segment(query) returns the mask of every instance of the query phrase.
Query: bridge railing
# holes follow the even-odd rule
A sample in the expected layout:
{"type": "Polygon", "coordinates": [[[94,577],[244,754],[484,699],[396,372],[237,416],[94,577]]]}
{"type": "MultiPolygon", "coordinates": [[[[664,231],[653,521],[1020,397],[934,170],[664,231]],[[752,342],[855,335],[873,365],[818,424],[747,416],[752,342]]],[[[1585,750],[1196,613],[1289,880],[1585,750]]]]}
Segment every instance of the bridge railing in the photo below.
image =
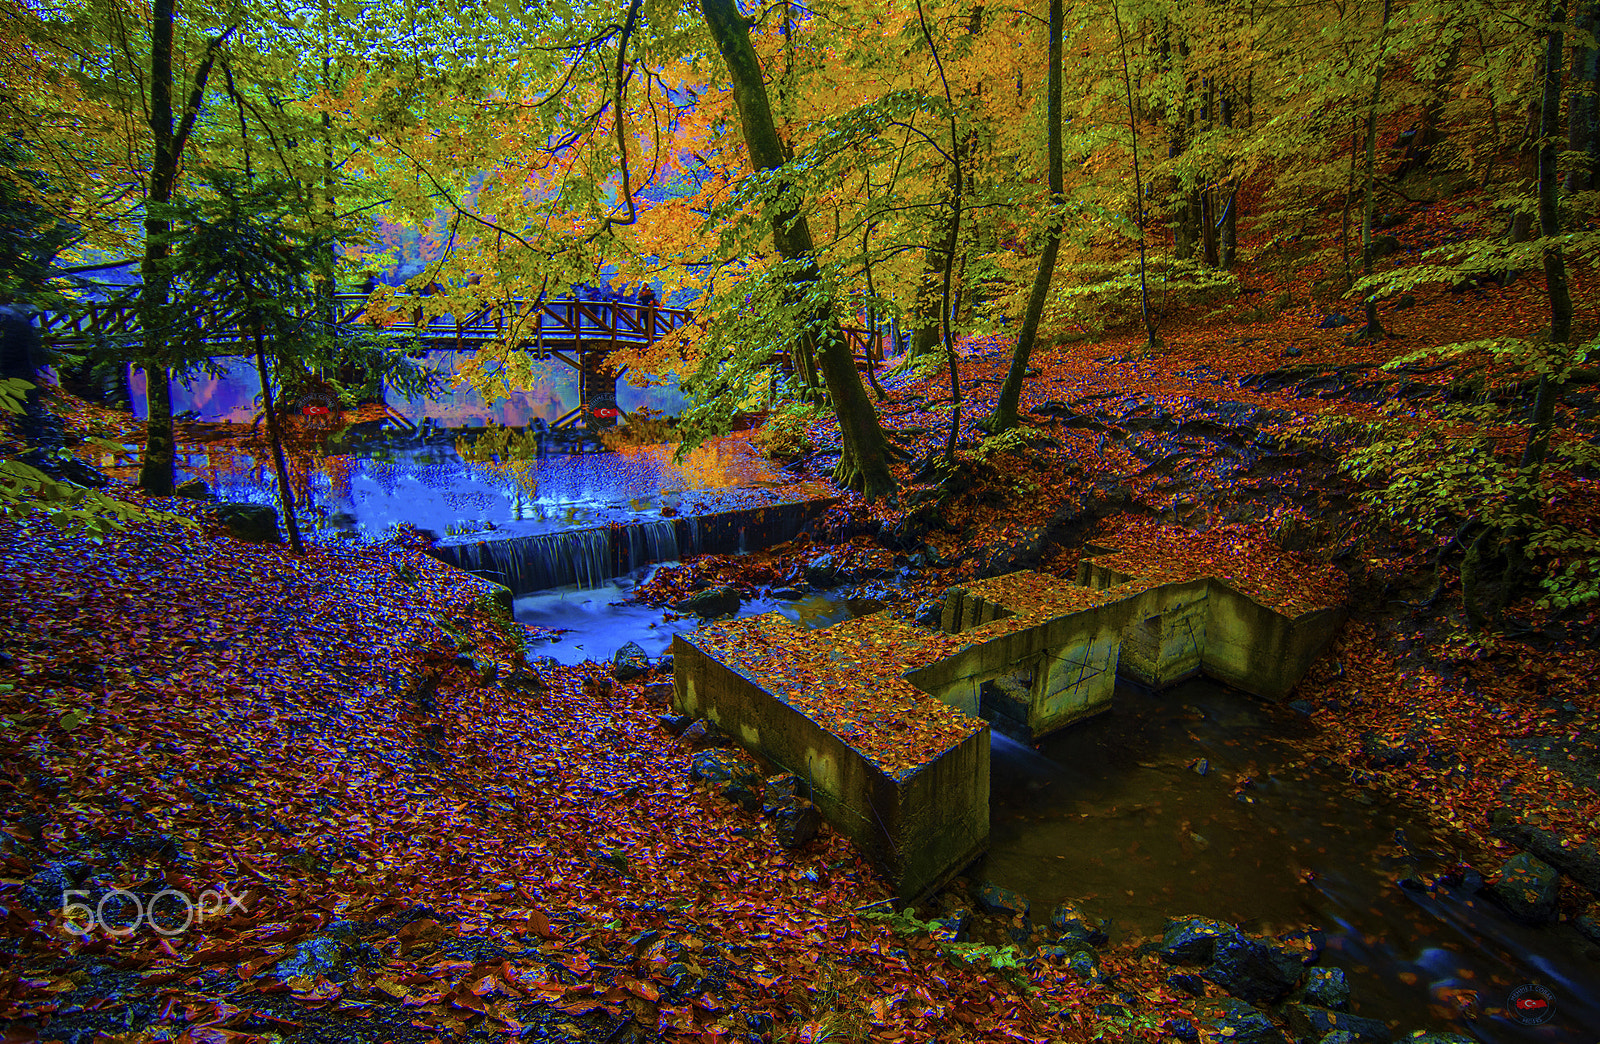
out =
{"type": "MultiPolygon", "coordinates": [[[[512,337],[519,346],[560,348],[578,351],[610,350],[625,345],[650,344],[691,320],[691,311],[635,302],[552,299],[536,305],[519,299],[484,306],[464,315],[428,315],[421,295],[391,298],[391,308],[370,323],[366,293],[340,293],[334,297],[337,326],[364,326],[417,334],[429,349],[473,350],[485,343],[512,337]]],[[[52,343],[69,346],[91,343],[102,338],[133,338],[141,329],[137,306],[131,303],[90,304],[70,311],[44,313],[41,334],[52,343]]],[[[204,313],[184,318],[175,334],[219,346],[247,345],[254,332],[230,316],[204,313]]]]}
{"type": "MultiPolygon", "coordinates": [[[[553,299],[538,303],[517,299],[486,305],[464,315],[427,315],[426,294],[390,297],[390,308],[370,321],[367,293],[349,292],[336,294],[334,312],[338,326],[362,326],[418,335],[426,349],[474,350],[490,342],[512,339],[516,345],[539,352],[569,350],[575,353],[615,350],[620,347],[650,344],[692,320],[692,311],[629,301],[553,299]]],[[[103,338],[136,338],[141,330],[137,307],[132,303],[92,304],[66,312],[46,312],[42,318],[42,335],[52,343],[65,346],[87,345],[103,338]]],[[[223,313],[204,313],[184,319],[176,333],[214,347],[248,349],[254,332],[223,313]]],[[[843,331],[856,363],[863,367],[895,353],[887,329],[873,333],[848,325],[843,331]]],[[[236,354],[232,350],[212,354],[236,354]]]]}

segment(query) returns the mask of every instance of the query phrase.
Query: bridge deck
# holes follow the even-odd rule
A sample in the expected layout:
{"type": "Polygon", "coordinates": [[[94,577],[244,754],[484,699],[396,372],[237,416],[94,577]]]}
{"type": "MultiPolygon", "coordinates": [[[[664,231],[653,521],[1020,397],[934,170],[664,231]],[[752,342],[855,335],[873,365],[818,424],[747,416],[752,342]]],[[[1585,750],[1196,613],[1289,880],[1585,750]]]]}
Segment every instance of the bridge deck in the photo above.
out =
{"type": "MultiPolygon", "coordinates": [[[[552,299],[541,303],[515,300],[485,306],[463,316],[428,314],[428,296],[395,297],[396,307],[377,317],[369,315],[366,293],[336,294],[336,325],[343,327],[362,327],[418,336],[426,350],[472,351],[495,342],[535,351],[608,352],[652,343],[693,320],[691,311],[635,302],[552,299]]],[[[138,310],[133,304],[96,304],[72,311],[44,313],[42,334],[48,341],[61,346],[89,345],[101,339],[136,338],[140,329],[138,310]]],[[[183,325],[183,334],[220,350],[211,354],[230,355],[253,344],[254,331],[232,319],[212,315],[199,315],[183,325]]],[[[889,339],[886,331],[871,335],[858,328],[846,327],[844,332],[859,365],[883,360],[889,339]]]]}

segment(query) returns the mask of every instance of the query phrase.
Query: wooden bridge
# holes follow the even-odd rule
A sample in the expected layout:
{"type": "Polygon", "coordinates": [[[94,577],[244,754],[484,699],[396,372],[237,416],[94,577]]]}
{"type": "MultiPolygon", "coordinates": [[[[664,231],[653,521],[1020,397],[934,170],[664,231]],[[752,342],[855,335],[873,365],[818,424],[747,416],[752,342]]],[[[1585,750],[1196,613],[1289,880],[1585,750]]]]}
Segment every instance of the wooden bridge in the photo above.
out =
{"type": "MultiPolygon", "coordinates": [[[[543,358],[554,357],[578,372],[580,406],[557,421],[557,426],[569,425],[589,414],[608,421],[616,418],[615,381],[627,371],[611,368],[607,356],[621,348],[648,345],[692,321],[693,312],[645,302],[559,298],[536,302],[515,299],[484,306],[462,316],[428,314],[426,294],[392,298],[394,307],[376,318],[369,311],[367,293],[341,293],[335,296],[336,326],[417,335],[420,351],[473,351],[492,343],[508,343],[543,358]]],[[[48,343],[68,347],[137,339],[140,333],[138,310],[133,303],[91,304],[69,311],[43,313],[41,334],[48,343]]],[[[254,348],[254,330],[230,316],[200,314],[186,319],[179,334],[205,344],[214,356],[249,354],[254,348]]],[[[844,334],[859,367],[881,363],[892,342],[887,329],[874,335],[855,327],[844,327],[844,334]]],[[[787,356],[774,360],[787,370],[787,356]]]]}

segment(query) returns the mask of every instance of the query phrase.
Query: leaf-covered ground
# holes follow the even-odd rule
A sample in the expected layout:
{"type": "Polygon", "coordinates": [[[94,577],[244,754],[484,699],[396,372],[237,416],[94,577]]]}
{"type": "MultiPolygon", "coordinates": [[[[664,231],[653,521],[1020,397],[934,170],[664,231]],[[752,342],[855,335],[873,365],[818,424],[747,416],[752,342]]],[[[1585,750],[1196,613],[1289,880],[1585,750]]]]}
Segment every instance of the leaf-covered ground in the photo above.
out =
{"type": "MultiPolygon", "coordinates": [[[[841,1011],[854,1012],[876,1039],[1075,1039],[1085,1034],[1096,993],[1046,961],[1009,980],[947,957],[925,936],[904,937],[857,912],[886,894],[844,841],[828,831],[795,855],[778,848],[771,825],[687,783],[689,752],[661,729],[639,683],[616,686],[599,669],[526,668],[514,632],[473,603],[480,589],[412,550],[313,552],[301,560],[210,532],[134,531],[102,543],[10,530],[3,537],[5,639],[3,739],[7,936],[3,1016],[23,1039],[116,1040],[428,1040],[475,1033],[536,1039],[739,1038],[771,1029],[817,1033],[841,1011]],[[230,896],[184,931],[82,936],[61,909],[67,889],[97,898],[121,887],[148,903],[163,889],[230,896]]],[[[182,921],[182,902],[171,894],[154,905],[165,930],[182,921]]]]}
{"type": "MultiPolygon", "coordinates": [[[[351,1041],[740,1039],[1025,1040],[1159,1039],[1161,1022],[1189,1013],[1161,984],[1167,969],[1124,948],[1106,956],[1116,987],[1090,986],[1049,958],[1013,969],[959,960],[925,933],[900,934],[872,916],[887,894],[849,847],[828,829],[798,853],[779,847],[772,823],[688,782],[690,750],[660,727],[659,676],[617,686],[600,668],[528,667],[517,626],[495,622],[476,586],[405,546],[292,555],[236,542],[216,531],[134,530],[100,543],[7,527],[0,535],[0,855],[3,859],[0,1006],[9,1040],[351,1041]],[[114,886],[151,901],[171,928],[185,898],[214,897],[187,930],[79,935],[62,897],[96,900],[114,886]]],[[[811,536],[758,556],[711,556],[659,574],[644,597],[665,603],[716,582],[754,589],[798,583],[820,553],[905,617],[1032,543],[1045,570],[1070,577],[1088,543],[1136,556],[1171,538],[1198,568],[1225,555],[1237,578],[1300,608],[1349,592],[1355,616],[1295,695],[1323,731],[1311,744],[1349,769],[1352,784],[1408,796],[1495,861],[1490,813],[1503,808],[1582,847],[1600,835],[1600,706],[1595,615],[1513,606],[1520,630],[1485,637],[1465,629],[1451,571],[1430,600],[1441,550],[1385,530],[1359,509],[1325,449],[1298,437],[1317,417],[1364,420],[1387,398],[1436,402],[1460,379],[1499,380],[1484,359],[1382,372],[1381,363],[1424,346],[1537,329],[1545,305],[1535,277],[1472,294],[1419,293],[1415,308],[1383,311],[1392,341],[1351,347],[1308,301],[1319,269],[1246,272],[1246,297],[1218,313],[1170,317],[1159,354],[1128,332],[1036,352],[1022,435],[984,443],[972,422],[990,409],[1010,348],[998,337],[965,343],[962,454],[943,491],[906,479],[897,508],[844,501],[811,536]],[[1288,310],[1251,306],[1289,293],[1288,310]]],[[[891,381],[884,422],[924,455],[942,443],[947,387],[939,377],[891,381]]],[[[1415,213],[1406,244],[1416,250],[1454,234],[1447,206],[1415,213]]],[[[796,473],[826,476],[837,433],[818,423],[796,473]]],[[[61,401],[78,431],[137,437],[111,415],[61,401]]],[[[1595,326],[1588,270],[1574,270],[1580,332],[1595,326]]],[[[1567,914],[1589,900],[1569,891],[1567,914]]]]}

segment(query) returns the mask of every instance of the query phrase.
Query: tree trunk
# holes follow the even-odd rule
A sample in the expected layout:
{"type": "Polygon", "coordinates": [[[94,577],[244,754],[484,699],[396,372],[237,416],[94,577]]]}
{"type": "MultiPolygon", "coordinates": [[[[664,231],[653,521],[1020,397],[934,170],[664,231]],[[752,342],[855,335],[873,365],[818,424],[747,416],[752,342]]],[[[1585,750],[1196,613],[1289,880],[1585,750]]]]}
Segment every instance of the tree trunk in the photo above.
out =
{"type": "Polygon", "coordinates": [[[264,358],[264,334],[259,316],[255,321],[256,358],[263,397],[263,405],[279,490],[279,501],[290,537],[291,548],[294,554],[299,555],[304,553],[302,538],[298,528],[294,496],[289,480],[272,392],[271,377],[264,358]]]}
{"type": "Polygon", "coordinates": [[[1576,8],[1574,26],[1576,33],[1568,105],[1569,111],[1568,150],[1578,154],[1574,166],[1567,176],[1565,188],[1568,193],[1591,190],[1595,187],[1595,152],[1600,146],[1600,128],[1597,124],[1600,108],[1597,104],[1596,90],[1600,83],[1600,47],[1596,46],[1594,35],[1600,27],[1600,0],[1580,0],[1576,8]]]}
{"type": "MultiPolygon", "coordinates": [[[[834,477],[840,484],[863,492],[869,500],[893,496],[897,484],[891,472],[889,447],[829,302],[818,303],[802,337],[817,342],[817,358],[841,428],[841,458],[834,477]]],[[[759,171],[782,168],[785,153],[773,122],[761,67],[749,37],[750,23],[740,15],[736,0],[700,0],[705,23],[727,66],[752,167],[759,171]]],[[[796,291],[804,300],[813,297],[813,287],[820,281],[811,234],[803,214],[789,212],[774,217],[774,243],[781,257],[799,264],[796,291]]]]}
{"type": "MultiPolygon", "coordinates": [[[[1058,213],[1050,223],[1009,369],[1001,387],[995,411],[980,424],[985,431],[996,433],[1017,426],[1021,387],[1026,375],[1059,252],[1062,223],[1058,213]]],[[[1064,168],[1062,126],[1064,81],[1062,44],[1063,0],[1050,0],[1048,12],[1047,79],[1047,171],[1050,205],[1059,207],[1064,201],[1064,168]]]]}
{"type": "MultiPolygon", "coordinates": [[[[1517,169],[1523,180],[1519,186],[1532,185],[1536,182],[1538,174],[1538,140],[1540,124],[1540,99],[1536,96],[1529,100],[1526,109],[1524,136],[1518,150],[1517,169]]],[[[1513,244],[1525,242],[1532,238],[1535,211],[1520,206],[1511,215],[1508,233],[1509,241],[1513,244]]],[[[1501,276],[1504,281],[1509,281],[1509,271],[1501,276]]]]}
{"type": "MultiPolygon", "coordinates": [[[[1224,270],[1230,270],[1234,267],[1237,251],[1237,226],[1238,182],[1231,172],[1227,180],[1228,190],[1223,204],[1224,208],[1220,218],[1219,263],[1224,270]]],[[[1222,126],[1232,130],[1234,117],[1231,87],[1224,87],[1219,102],[1219,108],[1222,126]]]]}
{"type": "Polygon", "coordinates": [[[210,41],[195,72],[191,92],[180,123],[174,128],[172,55],[176,0],[153,0],[148,124],[152,139],[152,160],[145,200],[145,241],[141,264],[139,315],[143,339],[139,361],[147,377],[147,419],[146,442],[137,485],[151,495],[170,496],[174,483],[174,454],[170,388],[171,338],[175,333],[169,312],[170,275],[166,267],[170,252],[171,222],[154,211],[171,202],[176,183],[179,161],[200,108],[205,85],[218,49],[233,31],[232,27],[210,41]]]}
{"type": "Polygon", "coordinates": [[[146,440],[138,483],[145,492],[158,496],[171,496],[174,484],[174,449],[169,374],[165,364],[168,335],[166,328],[170,278],[166,265],[169,254],[170,221],[152,211],[170,202],[176,177],[177,157],[174,150],[173,81],[172,55],[176,0],[154,0],[152,7],[151,64],[148,125],[152,136],[153,154],[146,199],[145,240],[141,266],[140,318],[143,338],[141,365],[146,375],[147,397],[146,440]]]}
{"type": "MultiPolygon", "coordinates": [[[[1370,275],[1372,271],[1372,225],[1374,212],[1375,160],[1377,109],[1381,96],[1384,67],[1383,53],[1392,9],[1392,0],[1384,0],[1376,66],[1371,97],[1366,118],[1365,139],[1365,191],[1362,227],[1362,275],[1370,275]]],[[[1365,307],[1366,323],[1360,335],[1364,340],[1378,340],[1385,336],[1378,317],[1375,297],[1369,294],[1365,307]]]]}

